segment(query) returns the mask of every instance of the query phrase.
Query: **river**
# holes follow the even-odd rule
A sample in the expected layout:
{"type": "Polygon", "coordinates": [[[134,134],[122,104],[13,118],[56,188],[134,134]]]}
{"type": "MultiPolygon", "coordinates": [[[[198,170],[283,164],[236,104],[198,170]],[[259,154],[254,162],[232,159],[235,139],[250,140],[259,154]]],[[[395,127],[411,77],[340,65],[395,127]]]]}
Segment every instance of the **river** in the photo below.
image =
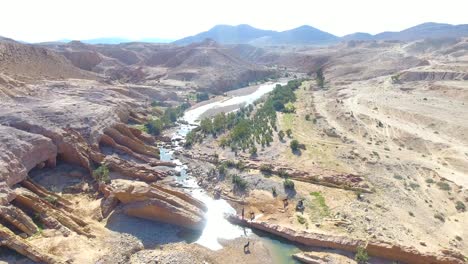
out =
{"type": "Polygon", "coordinates": [[[255,91],[247,94],[236,96],[231,96],[224,100],[207,103],[198,107],[186,111],[183,118],[185,124],[179,123],[177,130],[171,138],[180,140],[172,140],[172,148],[170,149],[164,147],[160,148],[162,161],[172,161],[177,164],[176,170],[180,171],[180,176],[176,178],[178,182],[192,189],[192,195],[205,203],[208,208],[206,215],[207,223],[200,236],[195,242],[212,250],[220,250],[222,246],[217,239],[234,239],[243,236],[251,236],[263,242],[269,250],[276,263],[300,263],[293,259],[291,255],[300,251],[296,246],[285,241],[260,232],[254,232],[250,229],[231,224],[224,216],[226,214],[236,214],[235,210],[229,203],[222,199],[215,200],[211,197],[201,188],[197,184],[196,178],[187,173],[187,166],[182,164],[178,159],[174,159],[173,155],[174,151],[183,148],[179,144],[184,141],[186,136],[199,122],[200,117],[208,111],[222,111],[222,109],[227,108],[231,111],[236,110],[243,106],[251,104],[273,90],[276,85],[285,83],[268,83],[259,86],[255,91]]]}

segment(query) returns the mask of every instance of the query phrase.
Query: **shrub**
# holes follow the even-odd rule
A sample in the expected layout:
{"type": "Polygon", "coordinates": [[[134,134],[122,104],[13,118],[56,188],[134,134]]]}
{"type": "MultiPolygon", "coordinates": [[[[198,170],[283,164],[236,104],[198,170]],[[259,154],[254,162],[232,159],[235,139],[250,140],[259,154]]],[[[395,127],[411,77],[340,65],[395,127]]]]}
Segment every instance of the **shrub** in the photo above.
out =
{"type": "Polygon", "coordinates": [[[310,121],[310,114],[307,114],[305,117],[306,122],[307,121],[310,121]]]}
{"type": "Polygon", "coordinates": [[[256,146],[252,146],[249,151],[249,152],[252,156],[257,154],[257,150],[256,146]]]}
{"type": "Polygon", "coordinates": [[[289,179],[285,179],[283,183],[285,189],[288,189],[293,190],[295,187],[295,185],[293,181],[289,179]]]}
{"type": "Polygon", "coordinates": [[[279,174],[277,175],[283,178],[287,178],[289,177],[289,173],[284,169],[280,169],[277,174],[279,174]]]}
{"type": "Polygon", "coordinates": [[[438,182],[437,185],[441,190],[450,191],[451,189],[450,185],[448,183],[444,182],[438,182]]]}
{"type": "Polygon", "coordinates": [[[56,205],[57,203],[57,199],[58,201],[57,197],[56,197],[49,195],[44,198],[45,200],[53,205],[56,205]]]}
{"type": "Polygon", "coordinates": [[[306,222],[306,218],[304,218],[304,217],[300,215],[296,215],[297,217],[298,222],[301,224],[305,224],[306,222]]]}
{"type": "Polygon", "coordinates": [[[369,260],[370,259],[367,252],[364,247],[360,246],[358,246],[357,249],[357,251],[354,258],[357,263],[362,264],[367,263],[369,260]]]}
{"type": "Polygon", "coordinates": [[[299,149],[300,145],[298,141],[299,140],[295,140],[295,139],[290,142],[290,147],[292,151],[297,151],[299,149]]]}
{"type": "Polygon", "coordinates": [[[240,161],[237,162],[235,166],[237,169],[241,171],[245,170],[246,166],[244,162],[240,160],[240,161]]]}
{"type": "Polygon", "coordinates": [[[464,203],[460,201],[457,201],[455,207],[458,211],[460,211],[464,212],[466,209],[466,207],[464,203]]]}
{"type": "Polygon", "coordinates": [[[287,129],[286,132],[287,135],[290,139],[292,136],[292,130],[291,129],[287,129]]]}
{"type": "Polygon", "coordinates": [[[235,161],[231,160],[226,160],[225,162],[224,160],[224,164],[228,167],[231,168],[236,166],[236,165],[235,161]]]}
{"type": "Polygon", "coordinates": [[[284,107],[283,112],[288,113],[294,113],[295,111],[295,107],[293,103],[292,102],[288,102],[284,107]]]}
{"type": "Polygon", "coordinates": [[[435,218],[441,221],[441,222],[445,222],[445,217],[440,213],[436,213],[435,215],[434,213],[434,218],[435,218]]]}
{"type": "Polygon", "coordinates": [[[221,175],[225,175],[227,171],[227,166],[223,163],[221,164],[217,167],[218,171],[219,174],[221,175]]]}
{"type": "Polygon", "coordinates": [[[108,168],[105,164],[103,164],[93,171],[93,177],[99,182],[110,183],[109,169],[108,168]]]}
{"type": "Polygon", "coordinates": [[[433,184],[435,181],[432,179],[426,179],[425,182],[429,184],[433,184]]]}
{"type": "Polygon", "coordinates": [[[270,164],[262,164],[260,167],[260,171],[265,174],[271,174],[273,171],[273,166],[270,164]]]}
{"type": "Polygon", "coordinates": [[[235,186],[236,187],[241,190],[245,190],[246,189],[248,184],[247,181],[246,181],[239,176],[237,175],[233,175],[232,182],[235,186]]]}
{"type": "Polygon", "coordinates": [[[277,192],[276,187],[272,187],[272,194],[275,198],[277,196],[277,192]]]}
{"type": "Polygon", "coordinates": [[[278,133],[278,136],[280,140],[283,140],[285,135],[284,131],[282,130],[281,129],[278,133]]]}

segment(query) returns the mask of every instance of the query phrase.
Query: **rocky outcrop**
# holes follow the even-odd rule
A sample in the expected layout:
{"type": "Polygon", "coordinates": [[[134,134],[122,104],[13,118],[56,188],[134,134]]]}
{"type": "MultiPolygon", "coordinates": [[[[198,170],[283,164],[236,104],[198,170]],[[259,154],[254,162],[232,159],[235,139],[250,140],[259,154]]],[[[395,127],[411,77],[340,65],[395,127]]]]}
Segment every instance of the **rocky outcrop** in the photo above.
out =
{"type": "Polygon", "coordinates": [[[468,80],[468,73],[464,72],[442,71],[406,71],[397,76],[398,81],[408,82],[415,81],[432,81],[453,80],[468,80]]]}
{"type": "Polygon", "coordinates": [[[19,183],[27,177],[27,173],[33,168],[39,164],[47,164],[50,166],[54,166],[57,153],[57,148],[53,143],[51,139],[40,135],[28,133],[14,128],[0,125],[0,149],[2,149],[2,156],[6,157],[0,160],[0,180],[10,186],[19,183]]]}
{"type": "Polygon", "coordinates": [[[130,149],[134,152],[152,157],[159,158],[159,150],[154,147],[147,145],[136,136],[132,132],[126,125],[120,124],[114,125],[116,126],[105,129],[104,133],[113,139],[117,143],[126,147],[130,149]]]}
{"type": "Polygon", "coordinates": [[[25,210],[31,211],[39,215],[44,218],[50,218],[54,219],[60,223],[60,229],[62,226],[81,235],[83,235],[91,238],[96,236],[91,234],[88,228],[86,228],[86,223],[82,220],[70,213],[57,207],[50,202],[46,200],[41,198],[35,194],[26,189],[22,188],[15,189],[16,197],[13,204],[25,210]]]}
{"type": "Polygon", "coordinates": [[[51,264],[60,262],[50,256],[43,253],[38,249],[25,240],[20,237],[16,235],[6,227],[0,224],[0,241],[1,239],[0,245],[5,246],[17,252],[22,255],[23,255],[36,262],[43,263],[49,263],[51,264]]]}
{"type": "Polygon", "coordinates": [[[105,158],[102,162],[102,164],[106,164],[111,171],[115,171],[125,176],[147,182],[154,182],[162,179],[168,175],[167,172],[156,169],[146,164],[138,164],[131,162],[127,161],[123,159],[111,156],[105,158]]]}
{"type": "Polygon", "coordinates": [[[329,264],[333,263],[348,264],[356,264],[357,262],[352,259],[349,258],[342,255],[330,253],[322,252],[300,252],[302,253],[297,253],[293,255],[293,257],[303,263],[308,264],[329,264]]]}
{"type": "Polygon", "coordinates": [[[201,202],[182,192],[155,184],[151,185],[141,182],[134,182],[123,180],[116,180],[111,183],[112,194],[124,205],[123,210],[126,214],[137,217],[169,223],[191,229],[200,229],[205,225],[204,213],[206,206],[201,202]]]}
{"type": "Polygon", "coordinates": [[[102,60],[100,56],[97,52],[89,51],[68,51],[63,53],[63,54],[74,66],[87,71],[92,71],[95,66],[99,64],[102,60]]]}
{"type": "Polygon", "coordinates": [[[356,252],[358,246],[363,246],[370,256],[375,256],[406,263],[421,264],[461,264],[466,263],[460,254],[447,250],[438,253],[420,252],[414,247],[388,243],[384,241],[367,241],[359,239],[355,239],[343,236],[329,235],[304,231],[297,231],[287,227],[260,221],[250,221],[235,215],[229,215],[228,220],[234,223],[261,230],[269,233],[303,245],[336,249],[348,251],[352,252],[356,252]]]}
{"type": "Polygon", "coordinates": [[[6,206],[0,206],[0,219],[1,219],[17,228],[19,230],[25,233],[30,236],[34,234],[38,231],[38,227],[36,225],[28,215],[18,208],[10,205],[6,206]]]}

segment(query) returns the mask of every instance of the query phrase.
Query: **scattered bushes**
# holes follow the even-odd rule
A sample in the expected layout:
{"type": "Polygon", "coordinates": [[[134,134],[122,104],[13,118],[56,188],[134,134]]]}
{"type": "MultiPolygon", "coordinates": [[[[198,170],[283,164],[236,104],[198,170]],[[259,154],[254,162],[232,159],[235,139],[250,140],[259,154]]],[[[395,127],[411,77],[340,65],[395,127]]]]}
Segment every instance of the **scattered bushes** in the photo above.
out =
{"type": "Polygon", "coordinates": [[[103,164],[93,171],[93,177],[99,182],[110,183],[109,169],[108,168],[105,164],[103,164]]]}

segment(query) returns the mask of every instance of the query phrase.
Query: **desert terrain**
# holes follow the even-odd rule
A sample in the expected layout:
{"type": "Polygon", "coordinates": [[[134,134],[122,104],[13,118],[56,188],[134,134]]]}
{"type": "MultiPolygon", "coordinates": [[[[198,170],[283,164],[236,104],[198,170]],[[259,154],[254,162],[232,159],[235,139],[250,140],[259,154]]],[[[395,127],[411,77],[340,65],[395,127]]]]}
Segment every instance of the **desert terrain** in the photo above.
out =
{"type": "Polygon", "coordinates": [[[13,263],[250,263],[363,263],[357,256],[369,255],[368,263],[466,263],[468,252],[468,130],[468,38],[404,41],[346,41],[326,46],[277,46],[256,47],[245,44],[220,44],[210,39],[182,46],[174,44],[126,43],[114,45],[92,45],[79,42],[27,44],[1,38],[0,43],[0,227],[1,250],[0,262],[13,263]],[[218,201],[226,202],[234,213],[227,217],[234,229],[245,226],[244,235],[218,240],[220,248],[215,250],[197,242],[210,222],[210,205],[218,201]],[[186,135],[174,137],[186,125],[185,115],[204,105],[250,95],[261,89],[262,85],[271,85],[272,89],[253,104],[238,109],[243,103],[206,110],[186,135]],[[281,101],[292,97],[279,108],[273,102],[276,93],[281,101]],[[196,186],[185,183],[186,172],[196,186]],[[217,131],[216,120],[222,123],[217,131]]]}

